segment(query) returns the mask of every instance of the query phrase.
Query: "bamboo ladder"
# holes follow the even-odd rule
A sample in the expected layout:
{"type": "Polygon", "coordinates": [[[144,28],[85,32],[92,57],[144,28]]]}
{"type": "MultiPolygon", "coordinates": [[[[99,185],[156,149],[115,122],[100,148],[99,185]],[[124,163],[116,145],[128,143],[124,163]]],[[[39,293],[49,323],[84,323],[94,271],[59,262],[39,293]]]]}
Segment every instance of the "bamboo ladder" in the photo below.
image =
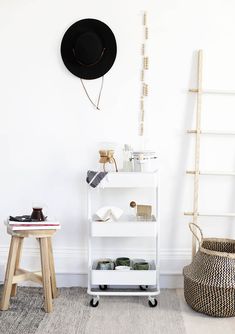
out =
{"type": "MultiPolygon", "coordinates": [[[[235,94],[235,91],[227,90],[210,90],[202,89],[202,81],[203,59],[203,51],[199,49],[198,54],[197,82],[197,89],[189,89],[189,92],[195,93],[197,94],[196,115],[196,129],[192,130],[188,130],[187,133],[191,134],[195,134],[196,138],[195,143],[195,160],[194,164],[195,168],[193,171],[187,170],[186,173],[194,175],[194,185],[193,208],[193,212],[184,212],[185,215],[193,217],[193,223],[197,224],[198,220],[198,217],[202,216],[207,217],[235,217],[235,213],[228,213],[214,214],[202,212],[198,211],[199,182],[199,175],[228,175],[235,176],[235,172],[209,171],[202,171],[199,169],[200,163],[200,140],[202,134],[207,135],[235,135],[235,132],[209,131],[202,131],[201,126],[202,94],[235,94]]],[[[192,258],[196,253],[196,238],[193,234],[192,241],[192,258]]],[[[197,232],[194,228],[195,236],[197,232]]]]}

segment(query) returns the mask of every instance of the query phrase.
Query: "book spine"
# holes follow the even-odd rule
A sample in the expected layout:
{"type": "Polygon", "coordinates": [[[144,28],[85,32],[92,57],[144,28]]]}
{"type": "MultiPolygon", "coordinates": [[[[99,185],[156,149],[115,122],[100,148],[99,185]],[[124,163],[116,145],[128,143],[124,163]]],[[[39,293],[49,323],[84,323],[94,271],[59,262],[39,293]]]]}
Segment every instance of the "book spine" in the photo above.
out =
{"type": "Polygon", "coordinates": [[[59,223],[55,221],[42,221],[34,222],[30,221],[32,222],[28,222],[12,221],[8,220],[8,224],[11,225],[40,225],[44,224],[47,225],[45,224],[54,225],[59,225],[59,223]]]}
{"type": "Polygon", "coordinates": [[[12,226],[12,230],[51,230],[60,229],[60,225],[52,225],[42,226],[44,225],[40,226],[29,226],[11,225],[12,226]]]}
{"type": "Polygon", "coordinates": [[[34,227],[39,226],[58,226],[61,224],[12,224],[12,226],[21,226],[25,227],[30,226],[36,226],[34,227]]]}

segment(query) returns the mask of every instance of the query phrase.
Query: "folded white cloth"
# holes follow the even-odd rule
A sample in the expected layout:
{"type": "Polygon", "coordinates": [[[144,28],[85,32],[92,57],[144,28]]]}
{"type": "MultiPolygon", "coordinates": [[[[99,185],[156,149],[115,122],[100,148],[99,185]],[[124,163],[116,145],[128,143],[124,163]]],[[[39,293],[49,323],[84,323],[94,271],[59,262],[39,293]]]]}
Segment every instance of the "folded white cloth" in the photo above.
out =
{"type": "Polygon", "coordinates": [[[123,210],[117,207],[111,206],[104,206],[106,207],[101,207],[96,213],[97,216],[103,221],[105,221],[109,219],[113,220],[117,220],[122,216],[123,212],[123,210]]]}

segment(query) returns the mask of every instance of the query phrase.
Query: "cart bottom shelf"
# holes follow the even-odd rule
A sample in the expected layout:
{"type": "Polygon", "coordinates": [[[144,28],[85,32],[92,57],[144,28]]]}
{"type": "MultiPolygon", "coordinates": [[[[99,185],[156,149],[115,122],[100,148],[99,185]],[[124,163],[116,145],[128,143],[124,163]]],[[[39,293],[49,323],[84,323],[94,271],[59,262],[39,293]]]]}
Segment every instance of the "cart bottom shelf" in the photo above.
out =
{"type": "Polygon", "coordinates": [[[125,286],[130,285],[134,286],[145,285],[156,285],[157,283],[158,269],[157,270],[156,267],[152,270],[131,270],[127,271],[107,270],[93,270],[95,269],[90,270],[91,278],[91,284],[94,285],[123,285],[125,286]]]}
{"type": "Polygon", "coordinates": [[[87,292],[89,295],[96,296],[156,296],[160,294],[160,289],[158,288],[149,288],[145,290],[144,291],[139,288],[107,288],[107,290],[103,291],[98,288],[91,288],[93,289],[88,289],[87,292]]]}

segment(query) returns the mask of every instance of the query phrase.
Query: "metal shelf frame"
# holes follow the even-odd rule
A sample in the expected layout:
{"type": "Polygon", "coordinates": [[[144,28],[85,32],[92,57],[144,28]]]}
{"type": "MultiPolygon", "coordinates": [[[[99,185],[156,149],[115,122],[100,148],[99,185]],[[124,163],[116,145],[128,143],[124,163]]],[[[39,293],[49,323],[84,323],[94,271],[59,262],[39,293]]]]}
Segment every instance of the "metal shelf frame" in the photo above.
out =
{"type": "Polygon", "coordinates": [[[98,303],[101,296],[140,296],[147,297],[150,302],[154,304],[156,298],[160,293],[160,269],[159,246],[159,224],[160,220],[159,205],[159,171],[151,173],[138,173],[134,172],[126,173],[109,173],[104,181],[100,183],[99,187],[95,189],[88,186],[87,193],[87,207],[89,227],[88,238],[88,286],[87,293],[92,296],[94,303],[98,303]],[[99,192],[108,188],[113,192],[117,189],[123,188],[123,191],[128,191],[128,188],[138,190],[145,188],[152,191],[153,197],[153,202],[156,203],[156,212],[154,212],[155,219],[149,222],[129,221],[125,219],[117,222],[98,222],[103,225],[98,226],[93,220],[92,203],[92,192],[97,191],[99,192]],[[103,270],[95,270],[95,261],[97,260],[93,246],[93,242],[95,238],[108,238],[113,237],[121,243],[123,238],[142,238],[146,239],[150,238],[154,238],[154,250],[153,248],[154,257],[150,262],[152,267],[148,270],[133,270],[127,271],[103,270]],[[114,288],[109,288],[104,291],[97,289],[98,285],[106,285],[114,288]],[[142,286],[151,286],[146,291],[136,289],[137,285],[142,286]],[[143,224],[146,224],[147,229],[143,234],[143,224]],[[125,235],[125,228],[127,230],[125,235]]]}

